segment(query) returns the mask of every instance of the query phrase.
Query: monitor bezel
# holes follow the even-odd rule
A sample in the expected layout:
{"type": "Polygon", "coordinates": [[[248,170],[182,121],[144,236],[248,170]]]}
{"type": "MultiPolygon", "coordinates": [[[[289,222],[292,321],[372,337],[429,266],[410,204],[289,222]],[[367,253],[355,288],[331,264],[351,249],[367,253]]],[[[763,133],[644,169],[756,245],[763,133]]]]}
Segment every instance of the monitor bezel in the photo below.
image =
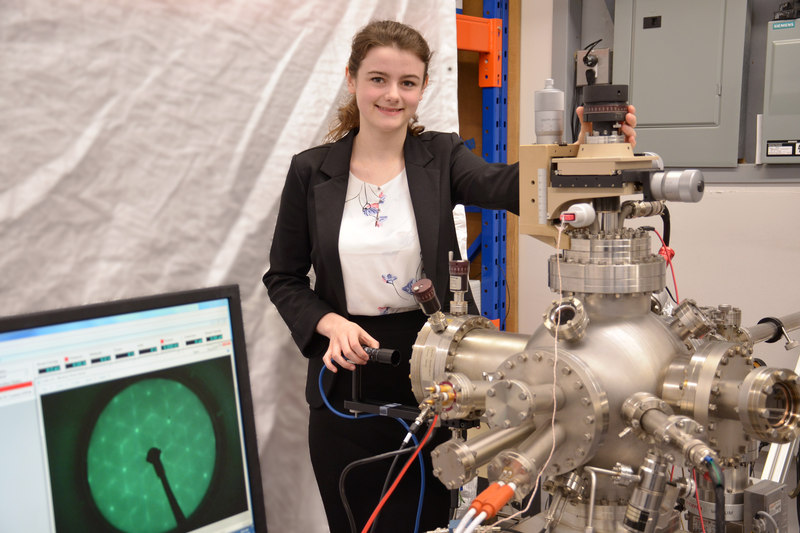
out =
{"type": "Polygon", "coordinates": [[[170,292],[55,309],[4,317],[0,317],[0,333],[22,330],[136,312],[220,299],[228,299],[235,358],[235,370],[239,393],[245,453],[250,493],[250,503],[256,533],[267,533],[267,527],[263,488],[261,478],[259,454],[253,402],[250,384],[244,326],[239,286],[235,284],[170,292]]]}

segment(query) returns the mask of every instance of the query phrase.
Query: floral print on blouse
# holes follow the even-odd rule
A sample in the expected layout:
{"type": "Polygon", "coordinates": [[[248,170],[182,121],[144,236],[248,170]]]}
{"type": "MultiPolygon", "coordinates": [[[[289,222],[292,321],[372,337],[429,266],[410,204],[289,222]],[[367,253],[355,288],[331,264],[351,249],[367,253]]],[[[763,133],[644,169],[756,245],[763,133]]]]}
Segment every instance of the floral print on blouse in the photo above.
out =
{"type": "Polygon", "coordinates": [[[417,305],[410,288],[422,277],[421,250],[405,170],[385,184],[378,186],[367,183],[350,174],[339,239],[339,250],[348,308],[348,312],[353,315],[379,315],[416,309],[417,305]]]}

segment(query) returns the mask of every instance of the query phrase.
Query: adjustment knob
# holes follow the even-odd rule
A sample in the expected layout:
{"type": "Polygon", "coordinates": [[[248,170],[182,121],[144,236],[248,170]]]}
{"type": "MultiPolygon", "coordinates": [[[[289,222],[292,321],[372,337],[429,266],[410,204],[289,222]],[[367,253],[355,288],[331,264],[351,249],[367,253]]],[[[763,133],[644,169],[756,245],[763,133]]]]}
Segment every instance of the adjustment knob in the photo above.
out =
{"type": "Polygon", "coordinates": [[[441,306],[437,297],[431,280],[427,278],[423,278],[416,282],[411,289],[416,300],[425,314],[429,316],[441,310],[441,306]]]}
{"type": "Polygon", "coordinates": [[[685,170],[674,170],[663,172],[656,172],[651,176],[650,185],[651,191],[654,199],[659,200],[694,203],[698,202],[702,199],[704,191],[704,180],[702,172],[696,169],[689,169],[685,170]]]}

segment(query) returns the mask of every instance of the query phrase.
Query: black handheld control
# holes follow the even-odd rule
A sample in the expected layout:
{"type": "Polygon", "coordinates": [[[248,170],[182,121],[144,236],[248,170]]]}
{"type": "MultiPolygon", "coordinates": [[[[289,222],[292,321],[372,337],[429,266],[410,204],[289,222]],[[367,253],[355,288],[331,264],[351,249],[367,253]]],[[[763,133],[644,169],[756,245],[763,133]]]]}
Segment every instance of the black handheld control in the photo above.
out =
{"type": "Polygon", "coordinates": [[[389,364],[395,367],[399,365],[400,361],[400,354],[398,350],[396,350],[385,348],[374,348],[366,346],[362,346],[362,347],[368,355],[370,362],[376,362],[384,364],[389,364]]]}

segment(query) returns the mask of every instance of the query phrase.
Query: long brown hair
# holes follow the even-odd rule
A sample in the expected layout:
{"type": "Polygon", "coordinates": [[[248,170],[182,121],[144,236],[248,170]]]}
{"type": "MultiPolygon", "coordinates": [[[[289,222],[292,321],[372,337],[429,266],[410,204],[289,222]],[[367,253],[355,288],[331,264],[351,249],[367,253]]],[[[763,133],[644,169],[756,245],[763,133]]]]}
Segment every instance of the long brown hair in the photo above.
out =
{"type": "MultiPolygon", "coordinates": [[[[413,53],[423,62],[425,67],[423,83],[428,77],[428,68],[432,54],[426,41],[418,31],[407,25],[392,20],[372,21],[359,31],[353,38],[351,53],[348,63],[348,69],[351,76],[355,77],[363,60],[373,47],[390,46],[413,53]]],[[[350,131],[359,127],[360,119],[355,95],[350,95],[346,102],[338,108],[337,117],[333,122],[330,130],[326,137],[326,141],[332,142],[342,138],[350,131]]],[[[408,126],[410,132],[417,136],[424,130],[424,126],[418,124],[416,114],[411,119],[408,126]]]]}

